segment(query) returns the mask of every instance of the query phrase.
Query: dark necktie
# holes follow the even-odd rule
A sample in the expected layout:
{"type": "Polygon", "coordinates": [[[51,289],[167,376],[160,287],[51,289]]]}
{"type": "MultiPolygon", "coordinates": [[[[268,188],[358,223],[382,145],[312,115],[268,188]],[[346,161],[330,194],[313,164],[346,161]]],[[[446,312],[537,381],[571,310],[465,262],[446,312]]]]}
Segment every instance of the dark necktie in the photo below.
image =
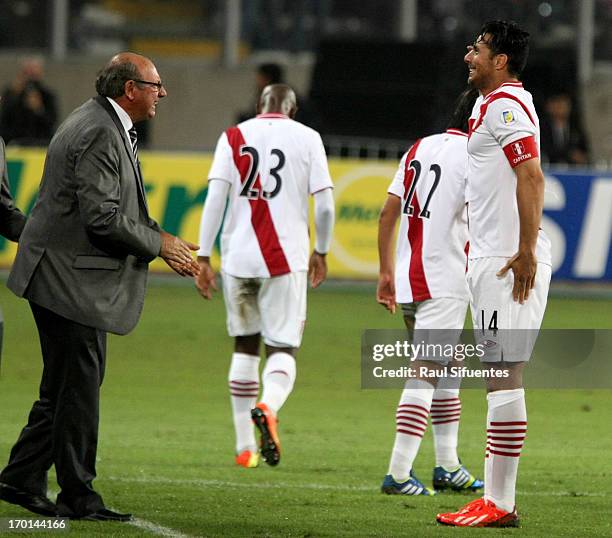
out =
{"type": "Polygon", "coordinates": [[[133,125],[131,129],[130,127],[129,131],[130,140],[135,160],[138,164],[138,156],[137,137],[137,133],[136,129],[133,125]]]}

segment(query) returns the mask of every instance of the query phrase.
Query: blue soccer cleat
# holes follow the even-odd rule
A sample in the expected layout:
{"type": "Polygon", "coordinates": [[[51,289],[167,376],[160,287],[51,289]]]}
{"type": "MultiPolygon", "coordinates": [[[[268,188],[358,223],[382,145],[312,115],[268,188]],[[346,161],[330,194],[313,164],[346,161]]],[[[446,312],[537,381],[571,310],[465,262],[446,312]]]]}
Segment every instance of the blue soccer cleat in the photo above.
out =
{"type": "Polygon", "coordinates": [[[407,481],[400,483],[396,482],[391,475],[386,475],[381,488],[381,492],[390,495],[429,495],[427,496],[435,495],[435,491],[427,487],[415,477],[411,470],[410,477],[407,481]]]}
{"type": "Polygon", "coordinates": [[[484,487],[484,482],[472,475],[461,463],[459,467],[453,470],[448,470],[440,466],[434,468],[433,475],[433,486],[436,491],[450,490],[459,492],[468,491],[474,492],[484,487]]]}

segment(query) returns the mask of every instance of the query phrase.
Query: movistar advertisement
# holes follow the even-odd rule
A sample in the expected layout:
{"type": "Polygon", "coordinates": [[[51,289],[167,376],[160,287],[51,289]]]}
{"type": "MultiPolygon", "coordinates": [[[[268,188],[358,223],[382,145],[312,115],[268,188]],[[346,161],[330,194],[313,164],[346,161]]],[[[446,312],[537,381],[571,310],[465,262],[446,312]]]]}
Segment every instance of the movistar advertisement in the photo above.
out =
{"type": "MultiPolygon", "coordinates": [[[[543,227],[553,242],[553,277],[559,279],[609,281],[612,277],[611,235],[612,229],[612,172],[581,171],[575,172],[547,170],[543,227]]],[[[336,224],[332,249],[328,258],[330,278],[370,279],[377,277],[377,224],[379,212],[387,195],[386,191],[398,164],[392,161],[373,161],[329,159],[330,171],[335,184],[336,224]]],[[[206,178],[213,154],[143,152],[141,158],[151,214],[167,231],[197,243],[200,216],[207,189],[206,178]]],[[[34,203],[43,168],[45,152],[41,150],[10,148],[7,154],[11,189],[19,207],[28,212],[34,203]]],[[[9,267],[16,251],[16,245],[0,237],[0,266],[9,267]]],[[[152,269],[158,271],[170,270],[159,260],[152,264],[152,269]]],[[[219,259],[212,259],[217,266],[219,259]]]]}

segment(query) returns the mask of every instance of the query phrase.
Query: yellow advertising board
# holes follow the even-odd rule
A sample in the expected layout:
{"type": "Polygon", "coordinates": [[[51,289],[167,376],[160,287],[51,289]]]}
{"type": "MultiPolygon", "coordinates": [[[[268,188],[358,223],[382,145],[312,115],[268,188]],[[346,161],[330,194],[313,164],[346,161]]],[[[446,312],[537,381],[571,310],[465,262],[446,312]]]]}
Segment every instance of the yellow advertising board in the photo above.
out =
{"type": "MultiPolygon", "coordinates": [[[[336,278],[374,278],[377,274],[377,222],[379,213],[386,196],[386,190],[395,171],[396,163],[389,161],[369,161],[329,159],[330,171],[335,185],[336,223],[331,251],[328,257],[329,276],[336,278]]],[[[167,231],[197,243],[200,216],[207,190],[206,179],[212,160],[212,153],[169,153],[140,151],[151,215],[167,231]]],[[[7,153],[10,183],[17,205],[25,211],[29,211],[34,204],[43,168],[45,151],[37,149],[10,148],[7,153]]],[[[0,267],[10,267],[16,251],[16,245],[0,237],[0,267]]],[[[150,267],[156,271],[170,270],[159,258],[150,267]]],[[[212,262],[218,267],[219,262],[217,253],[212,262]]]]}

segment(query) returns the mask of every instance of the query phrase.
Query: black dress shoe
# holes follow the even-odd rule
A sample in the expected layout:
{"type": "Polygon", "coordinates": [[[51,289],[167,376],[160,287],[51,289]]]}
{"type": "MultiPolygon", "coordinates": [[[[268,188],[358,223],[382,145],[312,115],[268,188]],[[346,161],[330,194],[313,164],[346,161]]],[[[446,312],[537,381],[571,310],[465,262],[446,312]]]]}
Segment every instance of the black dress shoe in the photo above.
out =
{"type": "Polygon", "coordinates": [[[37,495],[21,490],[7,484],[0,483],[0,499],[12,504],[18,505],[36,514],[51,517],[57,516],[57,506],[45,496],[37,495]]]}
{"type": "Polygon", "coordinates": [[[125,522],[133,520],[132,514],[123,514],[112,511],[106,508],[102,508],[94,512],[84,516],[73,518],[76,519],[91,521],[108,521],[125,522]]]}

